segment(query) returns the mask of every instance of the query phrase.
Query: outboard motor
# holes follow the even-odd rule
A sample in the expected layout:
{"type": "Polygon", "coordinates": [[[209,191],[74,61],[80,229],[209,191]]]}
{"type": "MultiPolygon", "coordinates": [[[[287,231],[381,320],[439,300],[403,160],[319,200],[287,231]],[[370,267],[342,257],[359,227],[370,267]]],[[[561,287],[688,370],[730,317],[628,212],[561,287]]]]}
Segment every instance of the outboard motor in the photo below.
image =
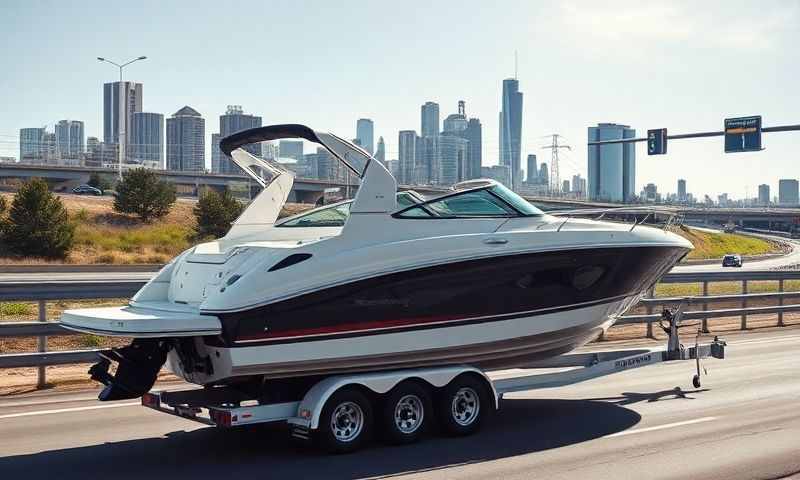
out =
{"type": "Polygon", "coordinates": [[[146,339],[134,339],[132,343],[125,347],[107,350],[100,352],[101,361],[91,367],[89,373],[92,379],[103,383],[105,387],[98,396],[99,401],[108,401],[137,398],[150,390],[155,382],[159,371],[166,361],[170,345],[169,339],[146,339]],[[115,375],[110,374],[109,369],[112,361],[117,362],[118,366],[115,375]]]}

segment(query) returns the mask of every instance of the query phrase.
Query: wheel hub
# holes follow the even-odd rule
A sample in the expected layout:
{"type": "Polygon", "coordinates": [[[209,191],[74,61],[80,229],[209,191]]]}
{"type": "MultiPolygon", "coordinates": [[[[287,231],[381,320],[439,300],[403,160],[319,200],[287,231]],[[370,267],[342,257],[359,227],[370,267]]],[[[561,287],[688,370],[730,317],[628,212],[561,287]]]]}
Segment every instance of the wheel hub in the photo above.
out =
{"type": "Polygon", "coordinates": [[[354,402],[344,402],[336,407],[331,417],[331,430],[334,436],[338,441],[347,442],[351,441],[357,437],[362,431],[364,424],[364,414],[360,406],[354,402]]]}
{"type": "Polygon", "coordinates": [[[424,409],[421,399],[415,395],[405,395],[396,404],[394,413],[395,425],[399,431],[405,434],[409,434],[415,432],[422,424],[424,417],[424,409]]]}
{"type": "Polygon", "coordinates": [[[467,426],[474,422],[477,417],[480,410],[480,403],[478,395],[476,391],[469,387],[463,387],[457,391],[453,398],[451,406],[451,413],[454,421],[461,426],[467,426]]]}

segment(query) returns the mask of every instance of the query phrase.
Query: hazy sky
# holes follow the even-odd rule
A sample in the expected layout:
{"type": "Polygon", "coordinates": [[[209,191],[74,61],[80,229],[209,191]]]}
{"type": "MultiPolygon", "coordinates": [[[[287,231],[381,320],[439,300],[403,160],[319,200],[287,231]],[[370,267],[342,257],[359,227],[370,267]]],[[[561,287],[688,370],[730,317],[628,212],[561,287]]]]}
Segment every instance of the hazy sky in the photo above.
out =
{"type": "MultiPolygon", "coordinates": [[[[150,58],[126,69],[126,78],[144,83],[144,109],[169,115],[188,104],[205,116],[207,137],[218,130],[218,118],[228,104],[241,104],[246,112],[261,115],[265,124],[294,122],[354,138],[357,117],[371,117],[387,144],[387,158],[396,158],[398,129],[420,129],[420,105],[428,100],[439,102],[443,118],[456,110],[458,99],[465,99],[468,115],[482,119],[484,165],[498,163],[498,119],[502,79],[514,75],[514,49],[519,52],[518,78],[524,95],[523,160],[529,152],[547,160],[544,135],[560,132],[574,148],[561,158],[562,178],[586,170],[586,127],[603,121],[631,124],[642,137],[648,128],[668,127],[670,133],[721,130],[724,117],[763,114],[765,125],[800,124],[800,1],[649,2],[439,1],[141,1],[1,1],[0,6],[0,155],[18,156],[18,129],[69,119],[84,120],[87,136],[102,136],[102,83],[115,80],[118,70],[94,59],[100,55],[120,62],[144,54],[150,58]]],[[[724,155],[722,138],[673,141],[666,156],[647,157],[644,143],[637,146],[637,191],[647,182],[656,182],[661,192],[675,192],[677,178],[686,177],[689,192],[756,196],[757,184],[768,183],[777,195],[777,178],[800,178],[800,132],[765,134],[763,152],[724,155]]]]}

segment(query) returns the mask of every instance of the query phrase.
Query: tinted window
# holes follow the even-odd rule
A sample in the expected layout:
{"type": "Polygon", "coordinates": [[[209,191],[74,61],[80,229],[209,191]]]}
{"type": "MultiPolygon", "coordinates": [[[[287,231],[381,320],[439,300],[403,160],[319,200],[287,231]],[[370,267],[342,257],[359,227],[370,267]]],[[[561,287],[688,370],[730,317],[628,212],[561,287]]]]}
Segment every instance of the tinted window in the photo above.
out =
{"type": "Polygon", "coordinates": [[[291,220],[287,221],[277,226],[284,227],[340,227],[344,225],[348,217],[351,203],[346,203],[315,211],[291,220]]]}
{"type": "MultiPolygon", "coordinates": [[[[516,215],[515,211],[497,197],[485,190],[476,190],[454,195],[425,204],[427,209],[440,217],[460,217],[483,216],[507,216],[516,215]]],[[[401,217],[413,217],[430,216],[420,208],[415,208],[402,213],[401,217]]]]}
{"type": "Polygon", "coordinates": [[[498,183],[490,189],[494,194],[500,197],[511,205],[517,210],[524,215],[543,215],[542,211],[535,207],[523,198],[506,187],[498,183]]]}

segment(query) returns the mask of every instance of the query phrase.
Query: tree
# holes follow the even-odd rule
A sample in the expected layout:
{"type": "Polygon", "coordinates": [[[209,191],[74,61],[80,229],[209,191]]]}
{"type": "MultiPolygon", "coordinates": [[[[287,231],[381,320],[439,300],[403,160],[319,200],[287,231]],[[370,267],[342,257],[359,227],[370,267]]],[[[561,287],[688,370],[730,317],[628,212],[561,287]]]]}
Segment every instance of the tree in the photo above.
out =
{"type": "Polygon", "coordinates": [[[167,214],[176,200],[175,187],[159,179],[154,171],[146,168],[136,168],[128,171],[123,175],[123,179],[118,183],[114,203],[114,210],[121,213],[135,214],[146,222],[153,218],[160,218],[167,214]]]}
{"type": "Polygon", "coordinates": [[[89,185],[103,191],[110,189],[112,185],[108,180],[108,179],[96,172],[92,172],[89,179],[88,184],[89,185]]]}
{"type": "Polygon", "coordinates": [[[67,212],[60,199],[51,193],[46,182],[41,179],[32,179],[21,186],[12,203],[4,230],[4,239],[7,246],[13,253],[52,258],[65,258],[73,244],[75,227],[69,220],[67,212]]]}
{"type": "Polygon", "coordinates": [[[200,198],[193,211],[197,221],[196,233],[198,237],[204,237],[211,236],[215,238],[223,237],[229,230],[233,221],[240,215],[244,208],[243,204],[236,200],[227,189],[221,195],[215,191],[208,189],[200,198]]]}

